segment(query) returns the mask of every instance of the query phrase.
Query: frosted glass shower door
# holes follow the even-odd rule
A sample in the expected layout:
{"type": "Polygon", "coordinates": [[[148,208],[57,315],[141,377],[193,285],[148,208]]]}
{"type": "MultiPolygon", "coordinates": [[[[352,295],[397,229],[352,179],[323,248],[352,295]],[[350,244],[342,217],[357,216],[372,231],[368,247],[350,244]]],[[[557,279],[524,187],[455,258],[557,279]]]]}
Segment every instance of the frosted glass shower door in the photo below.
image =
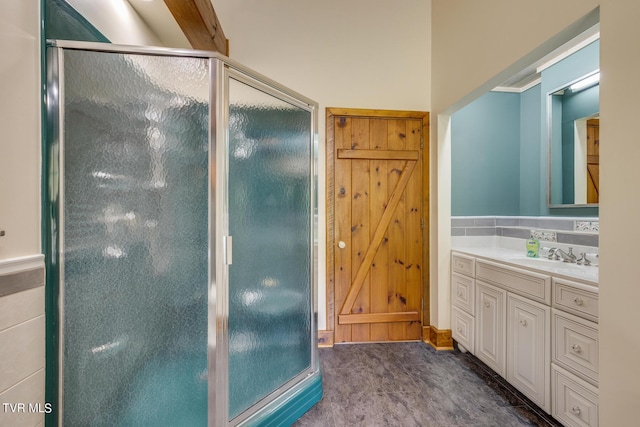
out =
{"type": "Polygon", "coordinates": [[[251,82],[231,77],[229,81],[228,134],[228,228],[233,240],[233,260],[229,268],[228,362],[229,366],[229,420],[234,419],[262,400],[277,393],[311,368],[312,350],[312,209],[312,117],[310,111],[272,90],[260,87],[251,82]]]}
{"type": "Polygon", "coordinates": [[[51,68],[59,67],[60,76],[54,83],[60,91],[60,231],[61,359],[60,392],[64,426],[102,426],[149,425],[194,426],[207,424],[207,365],[209,242],[209,59],[56,49],[51,68]]]}

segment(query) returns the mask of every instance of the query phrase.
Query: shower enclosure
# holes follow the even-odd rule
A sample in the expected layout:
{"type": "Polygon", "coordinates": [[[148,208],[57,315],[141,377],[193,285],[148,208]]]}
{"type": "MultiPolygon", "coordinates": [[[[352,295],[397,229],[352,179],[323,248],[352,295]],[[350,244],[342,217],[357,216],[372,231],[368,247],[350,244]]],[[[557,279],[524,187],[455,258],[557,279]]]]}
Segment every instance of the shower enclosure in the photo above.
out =
{"type": "Polygon", "coordinates": [[[99,43],[52,41],[48,45],[47,122],[51,244],[49,285],[58,289],[58,315],[48,332],[57,337],[58,366],[55,415],[58,425],[91,426],[168,425],[173,426],[288,425],[320,399],[322,391],[317,355],[315,291],[315,181],[317,104],[217,53],[128,47],[99,43]]]}

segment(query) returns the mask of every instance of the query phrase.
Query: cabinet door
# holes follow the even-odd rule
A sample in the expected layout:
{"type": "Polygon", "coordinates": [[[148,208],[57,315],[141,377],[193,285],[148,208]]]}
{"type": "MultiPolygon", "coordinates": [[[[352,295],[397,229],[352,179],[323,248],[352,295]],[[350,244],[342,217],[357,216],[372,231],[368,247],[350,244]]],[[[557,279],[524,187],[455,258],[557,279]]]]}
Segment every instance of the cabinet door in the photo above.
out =
{"type": "Polygon", "coordinates": [[[519,390],[548,413],[550,412],[550,308],[513,294],[509,294],[507,305],[507,374],[506,379],[519,390]]]}
{"type": "Polygon", "coordinates": [[[451,317],[452,333],[452,338],[456,340],[460,346],[472,353],[474,352],[474,318],[467,313],[454,306],[452,309],[451,317]]]}
{"type": "Polygon", "coordinates": [[[487,284],[483,282],[476,281],[476,340],[475,355],[501,376],[505,377],[505,364],[506,298],[507,292],[503,290],[487,284]]]}

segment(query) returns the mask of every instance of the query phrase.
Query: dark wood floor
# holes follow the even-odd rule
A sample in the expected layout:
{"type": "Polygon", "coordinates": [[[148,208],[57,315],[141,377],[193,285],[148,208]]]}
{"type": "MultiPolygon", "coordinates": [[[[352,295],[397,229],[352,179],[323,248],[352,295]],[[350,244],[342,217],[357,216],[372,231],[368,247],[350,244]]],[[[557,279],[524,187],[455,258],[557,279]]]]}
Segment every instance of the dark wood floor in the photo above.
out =
{"type": "Polygon", "coordinates": [[[561,426],[557,422],[532,403],[472,355],[454,351],[436,351],[426,343],[409,343],[361,344],[340,345],[320,350],[324,395],[322,400],[293,425],[298,427],[311,426],[331,427],[336,426],[498,426],[502,427],[523,426],[561,426]]]}

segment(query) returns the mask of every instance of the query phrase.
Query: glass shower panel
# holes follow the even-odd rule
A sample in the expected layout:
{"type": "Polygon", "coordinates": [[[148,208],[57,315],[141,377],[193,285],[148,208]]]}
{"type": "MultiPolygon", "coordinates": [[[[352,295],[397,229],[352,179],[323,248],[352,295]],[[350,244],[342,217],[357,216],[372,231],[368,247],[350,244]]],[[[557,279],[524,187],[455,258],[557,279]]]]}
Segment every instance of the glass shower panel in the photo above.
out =
{"type": "Polygon", "coordinates": [[[233,238],[233,263],[229,267],[229,417],[234,418],[309,368],[311,363],[311,262],[311,190],[311,112],[234,79],[229,78],[229,174],[228,185],[229,233],[233,238]]]}
{"type": "Polygon", "coordinates": [[[63,98],[62,197],[63,259],[61,268],[62,288],[63,357],[62,392],[64,425],[87,426],[154,425],[189,426],[207,424],[207,367],[208,241],[209,61],[205,58],[170,57],[71,50],[64,50],[63,98]]]}

